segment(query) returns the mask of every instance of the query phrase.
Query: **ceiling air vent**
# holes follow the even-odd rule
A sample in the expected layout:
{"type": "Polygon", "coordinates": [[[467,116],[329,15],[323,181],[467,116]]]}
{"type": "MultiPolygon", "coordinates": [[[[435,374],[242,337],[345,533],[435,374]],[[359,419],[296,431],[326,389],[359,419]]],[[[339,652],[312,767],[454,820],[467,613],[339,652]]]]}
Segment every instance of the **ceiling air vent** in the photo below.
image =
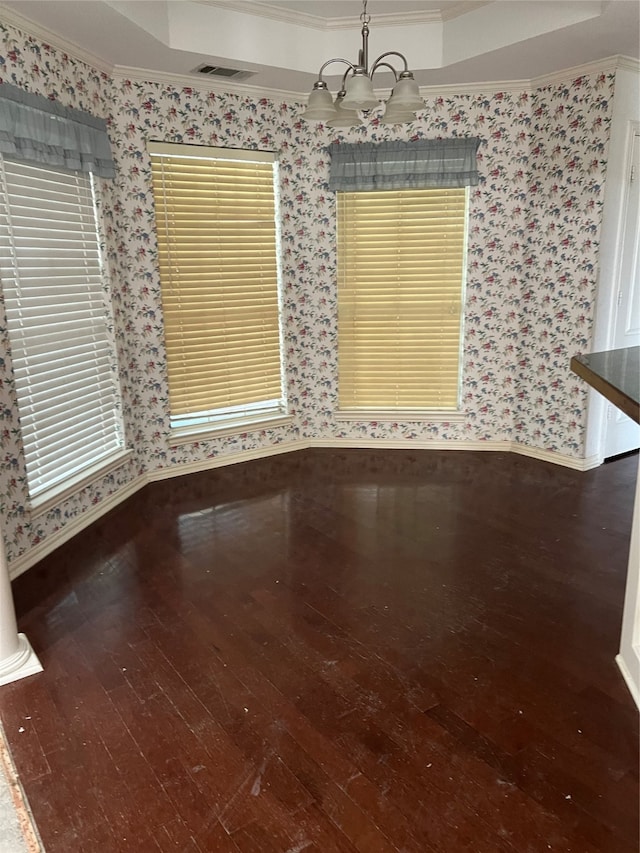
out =
{"type": "Polygon", "coordinates": [[[205,63],[194,69],[192,73],[202,74],[223,79],[244,80],[253,75],[255,72],[244,70],[223,67],[205,63]]]}

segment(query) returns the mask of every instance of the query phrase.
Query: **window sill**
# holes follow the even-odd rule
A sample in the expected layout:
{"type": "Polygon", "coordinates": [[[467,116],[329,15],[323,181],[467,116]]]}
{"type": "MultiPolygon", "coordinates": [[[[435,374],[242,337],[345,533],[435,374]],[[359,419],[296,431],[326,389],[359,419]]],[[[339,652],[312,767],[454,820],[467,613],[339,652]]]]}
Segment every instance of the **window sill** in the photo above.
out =
{"type": "Polygon", "coordinates": [[[209,440],[281,426],[287,426],[293,424],[293,416],[279,413],[272,416],[265,416],[257,420],[244,420],[228,421],[217,424],[199,425],[195,427],[187,427],[171,430],[169,436],[169,447],[176,447],[183,444],[209,440]]]}
{"type": "Polygon", "coordinates": [[[119,467],[131,457],[132,453],[131,449],[121,449],[101,460],[89,468],[71,477],[63,483],[50,488],[30,500],[33,517],[35,518],[45,513],[52,508],[57,506],[68,498],[100,479],[119,467]]]}
{"type": "Polygon", "coordinates": [[[354,409],[339,409],[335,414],[335,420],[340,421],[378,422],[409,423],[460,423],[466,421],[466,415],[459,410],[425,409],[354,409]]]}

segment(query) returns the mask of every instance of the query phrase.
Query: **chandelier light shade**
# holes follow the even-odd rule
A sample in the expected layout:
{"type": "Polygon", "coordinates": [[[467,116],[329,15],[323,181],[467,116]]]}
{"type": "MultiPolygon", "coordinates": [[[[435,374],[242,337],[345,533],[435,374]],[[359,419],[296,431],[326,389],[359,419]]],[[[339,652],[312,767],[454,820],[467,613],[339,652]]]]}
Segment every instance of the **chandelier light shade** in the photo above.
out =
{"type": "Polygon", "coordinates": [[[368,54],[368,42],[370,17],[367,12],[367,0],[363,0],[363,12],[360,16],[362,43],[356,65],[342,58],[330,59],[322,65],[302,117],[309,121],[323,121],[332,127],[354,127],[361,123],[356,111],[366,111],[377,107],[379,103],[374,91],[372,79],[375,72],[384,66],[393,73],[396,81],[382,119],[384,124],[396,124],[414,121],[416,111],[424,109],[424,102],[420,95],[418,86],[403,54],[396,51],[389,51],[382,54],[369,67],[368,54]],[[343,78],[341,90],[338,94],[334,103],[322,75],[326,67],[337,62],[348,66],[343,78]],[[391,56],[403,61],[404,69],[399,73],[387,60],[391,56]]]}
{"type": "Polygon", "coordinates": [[[406,110],[400,107],[395,106],[389,101],[381,120],[383,124],[391,125],[409,123],[415,120],[415,113],[410,110],[406,110]]]}
{"type": "Polygon", "coordinates": [[[372,81],[362,68],[355,68],[352,76],[347,81],[347,85],[344,103],[345,108],[357,110],[367,110],[377,107],[379,102],[374,92],[372,81]]]}
{"type": "Polygon", "coordinates": [[[332,96],[323,80],[316,82],[308,100],[308,105],[303,117],[308,120],[326,121],[337,117],[337,112],[334,106],[332,96]]]}
{"type": "Polygon", "coordinates": [[[325,123],[332,127],[340,127],[347,128],[356,127],[361,123],[360,118],[356,110],[345,109],[343,103],[345,91],[341,90],[337,95],[334,104],[336,115],[325,123]]]}
{"type": "Polygon", "coordinates": [[[415,112],[424,108],[424,102],[420,96],[418,86],[410,72],[402,72],[392,91],[391,97],[388,103],[388,107],[392,104],[403,108],[403,109],[415,112]]]}

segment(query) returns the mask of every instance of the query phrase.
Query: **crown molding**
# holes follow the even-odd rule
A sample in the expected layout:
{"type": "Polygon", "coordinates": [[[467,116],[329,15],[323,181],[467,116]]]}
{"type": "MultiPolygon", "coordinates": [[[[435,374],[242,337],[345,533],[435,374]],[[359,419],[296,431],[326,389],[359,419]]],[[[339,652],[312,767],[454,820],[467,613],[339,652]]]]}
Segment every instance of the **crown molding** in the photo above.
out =
{"type": "Polygon", "coordinates": [[[151,84],[160,83],[182,86],[219,94],[233,94],[249,96],[256,98],[287,99],[291,101],[301,102],[306,99],[307,93],[261,87],[231,80],[223,80],[196,74],[179,74],[118,65],[113,67],[112,74],[114,81],[127,80],[151,84]]]}
{"type": "MultiPolygon", "coordinates": [[[[489,94],[500,92],[529,92],[546,85],[565,82],[578,76],[601,72],[615,71],[619,68],[627,68],[640,72],[640,62],[627,57],[613,56],[599,61],[569,68],[536,78],[504,81],[487,81],[444,85],[420,86],[420,94],[425,97],[458,95],[489,94]]],[[[245,82],[222,81],[194,75],[182,75],[116,65],[111,75],[117,80],[128,79],[134,81],[148,83],[164,83],[188,87],[223,94],[234,94],[255,97],[263,97],[301,102],[307,98],[307,92],[297,92],[288,90],[264,88],[245,82]]],[[[375,93],[381,98],[388,96],[388,89],[378,89],[375,93]]]]}
{"type": "MultiPolygon", "coordinates": [[[[35,23],[13,10],[0,3],[0,20],[21,30],[28,36],[34,37],[99,71],[106,73],[116,80],[128,79],[139,82],[174,84],[219,93],[253,97],[265,97],[300,102],[306,100],[307,92],[261,87],[247,83],[217,80],[194,74],[182,74],[125,66],[113,66],[102,58],[46,28],[35,23]]],[[[640,60],[630,57],[617,55],[593,62],[560,70],[537,78],[502,81],[488,81],[454,84],[443,84],[419,87],[422,96],[466,94],[489,94],[495,92],[519,92],[531,90],[547,85],[564,82],[576,76],[593,73],[614,71],[621,68],[640,74],[640,60]]],[[[471,0],[454,5],[454,9],[463,8],[467,11],[486,4],[491,0],[471,0]]],[[[206,5],[225,5],[237,8],[235,0],[195,0],[206,5]]],[[[382,89],[375,92],[382,98],[389,90],[382,89]]],[[[260,5],[251,0],[247,0],[247,5],[260,5]]]]}
{"type": "Polygon", "coordinates": [[[624,56],[618,56],[618,68],[631,71],[640,74],[640,60],[632,57],[624,56]]]}
{"type": "Polygon", "coordinates": [[[527,79],[521,79],[519,80],[497,81],[487,81],[453,84],[439,84],[419,87],[420,95],[426,97],[440,95],[444,96],[453,95],[476,94],[489,94],[497,92],[516,92],[529,91],[531,88],[531,81],[527,79]]]}
{"type": "MultiPolygon", "coordinates": [[[[281,7],[269,3],[255,2],[255,0],[244,0],[240,3],[235,0],[195,0],[199,5],[227,9],[254,17],[268,19],[322,31],[332,31],[344,29],[360,29],[361,21],[359,16],[325,18],[309,13],[281,7]]],[[[378,14],[372,16],[372,22],[386,26],[392,26],[423,23],[438,23],[456,16],[455,11],[458,7],[464,7],[464,12],[469,11],[468,6],[476,7],[487,4],[488,0],[471,1],[454,4],[451,10],[447,10],[446,19],[440,10],[436,10],[398,14],[394,13],[378,14]]]]}
{"type": "Polygon", "coordinates": [[[445,5],[441,10],[441,20],[444,22],[455,19],[485,6],[491,5],[494,0],[460,0],[462,1],[449,5],[445,5]]]}
{"type": "MultiPolygon", "coordinates": [[[[301,103],[306,101],[308,91],[303,92],[297,91],[268,88],[253,85],[247,82],[234,82],[230,80],[219,80],[203,75],[177,74],[125,66],[115,66],[112,75],[115,80],[126,79],[150,84],[157,83],[172,84],[220,94],[234,94],[255,97],[265,97],[273,99],[285,99],[301,103]]],[[[515,92],[530,91],[533,87],[529,79],[506,81],[496,81],[427,86],[419,86],[420,94],[426,97],[438,95],[446,96],[460,94],[490,94],[496,92],[515,92]]],[[[377,88],[374,93],[381,99],[388,97],[389,88],[377,88]]]]}
{"type": "Polygon", "coordinates": [[[487,81],[453,84],[441,84],[429,86],[419,86],[421,96],[465,94],[489,94],[495,92],[515,92],[532,91],[543,86],[566,82],[578,76],[614,71],[620,68],[628,68],[635,71],[640,71],[640,61],[628,57],[612,56],[597,61],[564,69],[534,78],[525,78],[517,80],[499,81],[487,81]]]}
{"type": "MultiPolygon", "coordinates": [[[[193,0],[198,4],[212,7],[225,8],[241,13],[306,27],[322,31],[330,31],[342,29],[360,29],[361,21],[359,16],[347,16],[324,18],[310,13],[284,8],[270,3],[256,2],[256,0],[243,0],[240,5],[237,0],[193,0]]],[[[371,17],[374,24],[381,24],[387,27],[425,23],[441,23],[454,19],[484,6],[490,5],[495,0],[460,0],[460,2],[445,4],[439,9],[414,12],[376,14],[371,17]]]]}
{"type": "Polygon", "coordinates": [[[0,2],[0,21],[11,25],[24,32],[27,36],[31,36],[39,39],[44,43],[61,51],[103,73],[111,74],[113,67],[107,60],[88,51],[76,43],[65,38],[43,26],[36,23],[0,2]]]}
{"type": "MultiPolygon", "coordinates": [[[[602,72],[616,71],[621,65],[622,56],[617,55],[603,58],[603,59],[577,66],[567,68],[534,78],[529,81],[531,88],[539,88],[548,85],[565,82],[569,79],[579,76],[602,72]]],[[[634,61],[624,56],[625,60],[634,61]]]]}

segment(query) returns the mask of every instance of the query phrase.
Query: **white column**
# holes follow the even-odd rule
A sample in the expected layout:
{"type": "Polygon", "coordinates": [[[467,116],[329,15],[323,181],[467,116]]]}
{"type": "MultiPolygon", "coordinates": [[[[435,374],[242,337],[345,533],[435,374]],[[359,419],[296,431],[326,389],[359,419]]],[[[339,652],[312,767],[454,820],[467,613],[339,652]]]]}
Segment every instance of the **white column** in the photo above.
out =
{"type": "Polygon", "coordinates": [[[41,671],[43,668],[25,635],[18,632],[3,535],[0,528],[0,686],[41,671]]]}

